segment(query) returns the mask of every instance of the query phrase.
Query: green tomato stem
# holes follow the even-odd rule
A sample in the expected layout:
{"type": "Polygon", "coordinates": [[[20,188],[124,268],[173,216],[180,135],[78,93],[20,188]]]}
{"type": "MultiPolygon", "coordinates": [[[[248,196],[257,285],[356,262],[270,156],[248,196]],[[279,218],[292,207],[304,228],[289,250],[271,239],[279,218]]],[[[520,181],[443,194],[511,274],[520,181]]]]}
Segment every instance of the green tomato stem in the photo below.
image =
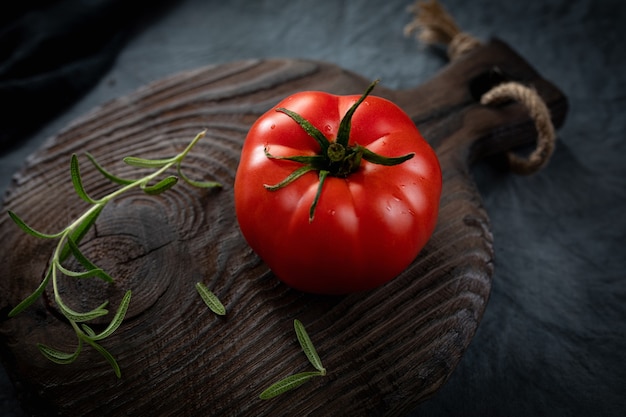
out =
{"type": "Polygon", "coordinates": [[[292,172],[288,177],[276,184],[272,185],[264,184],[265,188],[271,191],[277,191],[290,184],[310,171],[319,171],[318,178],[319,183],[316,194],[309,210],[309,222],[313,221],[316,208],[322,193],[322,187],[328,175],[345,178],[358,170],[363,159],[371,163],[387,166],[400,164],[412,158],[415,154],[411,153],[397,157],[388,157],[377,154],[358,144],[350,146],[349,141],[352,118],[357,109],[372,91],[378,82],[377,79],[368,87],[363,95],[354,103],[341,120],[336,140],[331,143],[320,130],[299,114],[284,108],[277,108],[276,111],[284,113],[297,123],[300,127],[320,145],[320,154],[313,156],[295,156],[283,157],[271,155],[265,148],[265,155],[269,158],[287,160],[303,164],[303,166],[292,172]]]}

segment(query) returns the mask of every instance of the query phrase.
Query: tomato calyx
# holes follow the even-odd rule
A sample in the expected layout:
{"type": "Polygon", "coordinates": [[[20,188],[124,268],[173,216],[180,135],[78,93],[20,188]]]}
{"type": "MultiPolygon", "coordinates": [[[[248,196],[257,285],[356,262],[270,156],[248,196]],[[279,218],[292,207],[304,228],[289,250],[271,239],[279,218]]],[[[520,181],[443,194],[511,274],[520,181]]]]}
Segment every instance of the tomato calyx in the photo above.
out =
{"type": "Polygon", "coordinates": [[[281,182],[273,185],[264,184],[264,187],[270,191],[276,191],[281,189],[311,171],[317,171],[319,183],[316,194],[309,210],[309,222],[313,221],[315,212],[326,178],[330,176],[345,178],[359,169],[362,159],[378,165],[391,166],[400,164],[412,158],[415,153],[411,153],[397,157],[387,157],[376,153],[359,144],[349,145],[349,141],[352,118],[355,112],[378,83],[378,79],[369,86],[365,92],[351,107],[342,118],[335,141],[330,141],[320,130],[299,114],[285,108],[276,108],[276,111],[284,113],[297,123],[301,128],[320,145],[320,153],[316,155],[278,156],[270,154],[266,146],[264,150],[266,157],[271,159],[286,160],[300,163],[304,165],[295,170],[281,182]]]}

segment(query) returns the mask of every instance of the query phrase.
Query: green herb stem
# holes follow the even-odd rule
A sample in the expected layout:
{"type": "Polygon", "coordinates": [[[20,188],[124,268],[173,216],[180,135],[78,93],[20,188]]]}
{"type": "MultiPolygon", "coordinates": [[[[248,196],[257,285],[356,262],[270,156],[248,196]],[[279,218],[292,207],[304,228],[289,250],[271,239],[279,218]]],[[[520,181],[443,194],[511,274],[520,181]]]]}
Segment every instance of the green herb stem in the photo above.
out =
{"type": "MultiPolygon", "coordinates": [[[[110,276],[95,265],[80,252],[78,245],[89,229],[94,223],[106,204],[117,197],[138,187],[148,194],[159,194],[169,189],[177,183],[179,177],[169,176],[153,185],[149,185],[171,168],[175,166],[178,173],[184,181],[191,185],[204,188],[219,187],[219,183],[194,181],[183,175],[181,168],[181,163],[198,141],[205,136],[204,130],[196,136],[181,153],[171,158],[154,160],[131,157],[123,158],[128,165],[139,167],[156,168],[154,172],[138,179],[132,180],[120,178],[108,172],[97,163],[94,157],[88,154],[88,158],[99,172],[108,180],[122,187],[98,199],[92,199],[84,190],[77,157],[72,154],[70,166],[71,179],[76,193],[91,206],[60,232],[53,234],[44,234],[33,229],[14,213],[9,211],[10,218],[23,230],[36,237],[47,239],[58,239],[49,267],[44,279],[35,291],[8,314],[12,317],[31,305],[44,291],[50,280],[52,281],[54,300],[60,311],[70,323],[78,338],[77,349],[71,353],[62,352],[42,344],[37,345],[44,356],[56,363],[65,364],[73,362],[78,356],[85,342],[97,350],[111,365],[116,375],[121,378],[120,368],[113,356],[98,343],[113,333],[122,323],[130,302],[131,292],[127,291],[110,323],[105,330],[98,335],[89,327],[83,323],[108,314],[107,301],[89,312],[77,312],[63,302],[59,288],[59,274],[75,278],[86,278],[97,277],[109,282],[113,281],[110,276]],[[80,272],[67,269],[62,264],[71,253],[86,270],[80,272]]],[[[211,301],[219,307],[217,297],[211,301]]]]}

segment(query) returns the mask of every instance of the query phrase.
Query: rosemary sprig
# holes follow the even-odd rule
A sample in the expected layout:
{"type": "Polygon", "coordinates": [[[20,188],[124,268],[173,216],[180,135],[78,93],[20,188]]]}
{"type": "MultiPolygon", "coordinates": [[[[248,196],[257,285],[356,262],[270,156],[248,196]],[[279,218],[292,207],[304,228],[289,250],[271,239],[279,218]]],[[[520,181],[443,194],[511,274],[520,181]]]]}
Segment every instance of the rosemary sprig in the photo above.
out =
{"type": "MultiPolygon", "coordinates": [[[[91,198],[84,188],[77,155],[73,154],[70,161],[71,180],[77,195],[91,206],[88,209],[61,231],[53,234],[42,233],[32,228],[16,214],[9,210],[8,215],[24,231],[33,236],[44,239],[59,239],[52,256],[49,267],[42,281],[35,291],[10,311],[9,317],[16,316],[39,298],[52,280],[54,299],[60,311],[75,331],[78,340],[76,351],[69,353],[38,343],[38,348],[44,356],[55,363],[64,364],[72,363],[79,355],[84,344],[88,344],[98,351],[111,365],[117,377],[121,377],[121,370],[115,359],[99,342],[112,334],[123,321],[131,299],[131,291],[127,291],[108,326],[102,332],[98,333],[84,323],[108,314],[107,302],[90,311],[84,312],[75,311],[63,301],[58,286],[59,275],[63,275],[77,279],[98,278],[109,283],[114,282],[110,276],[86,257],[79,249],[80,242],[97,219],[106,204],[118,196],[135,188],[141,188],[146,194],[155,195],[164,192],[173,187],[181,178],[192,186],[205,188],[220,187],[220,183],[196,181],[190,179],[181,172],[181,164],[183,160],[199,140],[205,136],[205,130],[197,135],[183,151],[174,157],[163,159],[146,159],[134,157],[124,157],[124,162],[130,166],[156,169],[153,173],[138,179],[125,179],[112,174],[103,168],[90,153],[86,155],[95,168],[108,180],[123,187],[98,199],[91,198]],[[84,271],[75,271],[69,269],[62,264],[71,254],[83,267],[84,271]],[[179,176],[170,175],[162,179],[158,178],[174,166],[179,176]]],[[[218,308],[221,304],[214,294],[209,300],[218,308]]],[[[206,292],[201,292],[206,303],[206,292]]]]}
{"type": "Polygon", "coordinates": [[[310,362],[317,371],[311,371],[293,374],[282,379],[271,385],[261,393],[259,397],[265,400],[273,398],[279,395],[296,388],[316,377],[322,376],[326,376],[326,371],[309,336],[301,322],[297,318],[294,322],[294,327],[299,344],[310,362]]]}

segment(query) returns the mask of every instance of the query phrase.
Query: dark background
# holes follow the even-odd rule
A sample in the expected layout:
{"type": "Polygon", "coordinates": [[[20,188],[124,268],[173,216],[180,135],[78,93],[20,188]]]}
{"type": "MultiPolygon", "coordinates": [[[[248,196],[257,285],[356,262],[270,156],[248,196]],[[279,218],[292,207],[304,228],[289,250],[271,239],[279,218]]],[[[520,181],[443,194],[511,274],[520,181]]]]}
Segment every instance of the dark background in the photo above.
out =
{"type": "MultiPolygon", "coordinates": [[[[497,0],[446,0],[444,4],[463,29],[484,40],[494,35],[507,42],[568,96],[571,110],[564,126],[558,133],[558,145],[549,166],[532,177],[517,177],[482,162],[473,171],[492,222],[496,254],[496,266],[492,295],[475,338],[449,382],[431,399],[422,404],[412,416],[626,416],[626,174],[626,34],[626,2],[618,0],[532,0],[508,2],[497,0]]],[[[162,77],[199,66],[249,58],[268,57],[310,58],[328,61],[395,88],[405,88],[425,82],[445,64],[442,54],[403,36],[402,29],[412,18],[405,10],[412,0],[206,1],[36,0],[4,3],[0,7],[0,192],[4,191],[28,155],[75,118],[97,106],[162,77]]],[[[22,416],[11,381],[0,371],[0,416],[22,416]]]]}

